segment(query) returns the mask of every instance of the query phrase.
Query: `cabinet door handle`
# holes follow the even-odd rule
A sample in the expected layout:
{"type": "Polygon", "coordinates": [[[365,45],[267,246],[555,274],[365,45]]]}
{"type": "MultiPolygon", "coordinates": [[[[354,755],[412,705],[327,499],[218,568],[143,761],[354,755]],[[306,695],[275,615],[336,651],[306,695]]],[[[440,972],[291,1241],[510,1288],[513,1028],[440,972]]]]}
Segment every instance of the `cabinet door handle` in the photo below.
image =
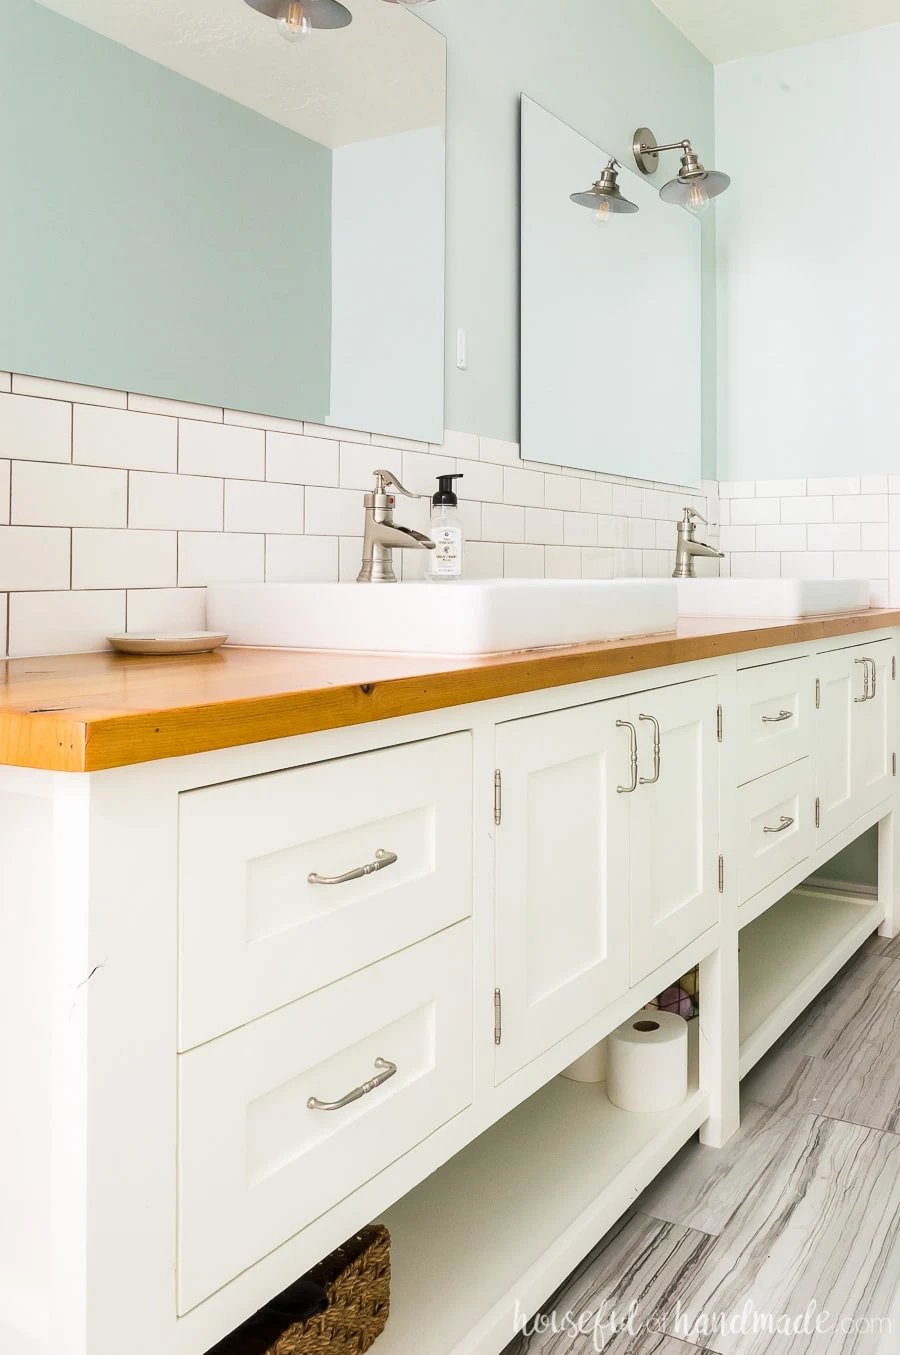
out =
{"type": "Polygon", "coordinates": [[[784,831],[794,824],[794,818],[786,816],[781,816],[779,826],[775,827],[764,826],[763,833],[780,833],[784,831]]]}
{"type": "Polygon", "coordinates": [[[382,1085],[397,1073],[397,1065],[385,1059],[377,1058],[374,1066],[381,1071],[374,1077],[358,1086],[338,1100],[331,1102],[324,1102],[315,1097],[310,1097],[307,1102],[308,1109],[318,1111],[335,1111],[341,1109],[365,1096],[382,1085]]]}
{"type": "Polygon", "coordinates": [[[617,792],[621,794],[634,792],[638,784],[638,764],[637,741],[637,731],[634,724],[628,721],[616,720],[616,728],[624,728],[629,731],[630,745],[631,784],[627,786],[617,785],[617,792]]]}
{"type": "Polygon", "coordinates": [[[644,785],[651,785],[656,783],[660,776],[661,746],[660,727],[659,722],[655,717],[641,714],[638,720],[650,722],[653,726],[654,742],[653,748],[654,756],[654,775],[650,778],[640,777],[639,784],[644,785]]]}
{"type": "Polygon", "coordinates": [[[398,859],[397,854],[383,849],[378,849],[375,854],[375,860],[338,876],[326,877],[313,872],[308,875],[308,883],[316,885],[339,885],[375,873],[396,863],[398,859]]]}
{"type": "Polygon", "coordinates": [[[870,660],[863,658],[856,658],[855,664],[864,666],[864,695],[854,698],[854,702],[858,704],[867,701],[870,695],[869,686],[869,664],[870,660]]]}
{"type": "Polygon", "coordinates": [[[762,722],[767,723],[779,723],[791,719],[794,713],[789,710],[781,710],[777,716],[762,715],[762,722]]]}
{"type": "Polygon", "coordinates": [[[872,677],[870,697],[874,699],[877,692],[877,668],[876,661],[870,658],[865,660],[867,665],[871,663],[872,677]]]}

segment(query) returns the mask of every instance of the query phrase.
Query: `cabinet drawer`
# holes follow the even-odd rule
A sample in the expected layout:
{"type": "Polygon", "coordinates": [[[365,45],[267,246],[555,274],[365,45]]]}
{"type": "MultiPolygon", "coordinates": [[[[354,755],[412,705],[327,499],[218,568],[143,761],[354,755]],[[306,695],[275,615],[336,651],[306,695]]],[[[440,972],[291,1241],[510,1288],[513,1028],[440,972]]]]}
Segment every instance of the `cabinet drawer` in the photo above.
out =
{"type": "Polygon", "coordinates": [[[810,755],[812,746],[812,730],[814,711],[814,674],[811,662],[807,657],[740,671],[737,680],[738,710],[738,783],[743,784],[810,755]]]}
{"type": "Polygon", "coordinates": [[[739,878],[740,904],[745,902],[810,855],[814,840],[814,812],[809,759],[804,759],[744,786],[738,791],[738,839],[740,846],[739,878]]]}
{"type": "Polygon", "coordinates": [[[472,913],[472,756],[469,732],[433,739],[184,793],[180,805],[180,1050],[190,1049],[293,1001],[444,928],[472,913]],[[397,858],[374,872],[351,878],[356,869],[383,860],[382,852],[397,858]]]}
{"type": "Polygon", "coordinates": [[[179,1058],[179,1217],[178,1310],[183,1314],[291,1237],[471,1104],[472,1089],[472,924],[465,922],[179,1058]],[[367,1094],[334,1111],[310,1108],[310,1098],[335,1102],[394,1065],[397,1071],[367,1094]]]}

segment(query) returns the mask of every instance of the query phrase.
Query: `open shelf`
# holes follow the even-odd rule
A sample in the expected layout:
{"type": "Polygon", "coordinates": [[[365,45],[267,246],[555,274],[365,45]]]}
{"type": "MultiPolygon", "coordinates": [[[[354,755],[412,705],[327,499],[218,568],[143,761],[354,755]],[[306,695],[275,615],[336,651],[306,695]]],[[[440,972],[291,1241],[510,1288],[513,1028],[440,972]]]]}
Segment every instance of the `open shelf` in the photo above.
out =
{"type": "Polygon", "coordinates": [[[497,1355],[513,1337],[517,1299],[522,1319],[532,1314],[707,1118],[708,1102],[692,1069],[688,1099],[674,1111],[641,1115],[622,1111],[608,1101],[604,1084],[580,1084],[558,1077],[481,1136],[382,1216],[392,1235],[392,1316],[378,1345],[379,1355],[452,1355],[497,1355]]]}
{"type": "Polygon", "coordinates": [[[884,907],[869,896],[801,886],[741,930],[739,948],[740,980],[740,1077],[745,1075],[880,924],[884,907]]]}

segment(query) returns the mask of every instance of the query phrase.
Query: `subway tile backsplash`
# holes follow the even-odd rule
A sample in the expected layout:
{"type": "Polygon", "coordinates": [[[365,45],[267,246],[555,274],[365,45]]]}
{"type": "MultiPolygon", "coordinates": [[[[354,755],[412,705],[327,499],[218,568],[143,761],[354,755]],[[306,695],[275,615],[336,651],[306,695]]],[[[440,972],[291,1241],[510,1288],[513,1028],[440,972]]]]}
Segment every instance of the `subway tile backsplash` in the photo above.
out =
{"type": "MultiPolygon", "coordinates": [[[[467,533],[466,573],[473,577],[595,578],[668,575],[674,564],[675,524],[685,503],[695,504],[715,522],[718,512],[715,484],[695,488],[659,485],[521,461],[517,444],[450,430],[439,445],[336,428],[9,373],[0,373],[0,644],[13,658],[105,648],[105,635],[119,630],[192,629],[205,625],[205,584],[217,582],[355,579],[362,549],[363,496],[377,467],[391,468],[416,493],[431,494],[437,474],[461,471],[460,505],[467,533]]],[[[825,550],[833,570],[839,553],[854,552],[879,569],[889,550],[878,536],[863,537],[858,533],[825,550]]],[[[866,501],[865,527],[882,526],[875,504],[886,499],[886,487],[842,481],[827,497],[857,495],[866,501]]],[[[397,519],[420,529],[428,526],[429,502],[402,500],[397,519]]],[[[422,577],[425,556],[407,551],[397,557],[405,578],[422,577]]],[[[756,558],[756,536],[745,539],[744,555],[756,558]]],[[[832,515],[827,522],[844,532],[850,520],[832,515]]],[[[784,539],[799,548],[800,535],[784,539]]]]}

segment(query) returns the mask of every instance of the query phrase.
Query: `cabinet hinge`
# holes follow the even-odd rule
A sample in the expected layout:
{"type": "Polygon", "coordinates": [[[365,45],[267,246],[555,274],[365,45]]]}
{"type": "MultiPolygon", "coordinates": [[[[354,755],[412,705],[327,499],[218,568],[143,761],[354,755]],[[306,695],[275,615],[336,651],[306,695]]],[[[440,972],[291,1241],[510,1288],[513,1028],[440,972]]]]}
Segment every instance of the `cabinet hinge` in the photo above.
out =
{"type": "Polygon", "coordinates": [[[815,706],[817,710],[820,708],[821,700],[821,686],[820,679],[817,677],[815,684],[815,706]]]}
{"type": "Polygon", "coordinates": [[[494,991],[494,1044],[500,1046],[502,1037],[502,1007],[501,990],[497,987],[494,991]]]}
{"type": "Polygon", "coordinates": [[[895,778],[897,774],[897,755],[895,751],[892,755],[892,774],[895,778]]]}
{"type": "Polygon", "coordinates": [[[502,779],[501,772],[499,769],[494,772],[494,819],[495,825],[500,825],[502,817],[502,779]]]}
{"type": "Polygon", "coordinates": [[[720,894],[724,892],[724,856],[720,855],[718,858],[718,890],[720,894]]]}
{"type": "Polygon", "coordinates": [[[720,703],[717,708],[717,739],[720,744],[723,740],[723,708],[720,703]]]}
{"type": "Polygon", "coordinates": [[[816,797],[815,802],[815,824],[816,828],[820,827],[821,810],[820,803],[820,797],[816,797]]]}
{"type": "Polygon", "coordinates": [[[892,667],[892,680],[896,680],[896,676],[897,664],[896,656],[893,656],[891,661],[892,667]]]}

